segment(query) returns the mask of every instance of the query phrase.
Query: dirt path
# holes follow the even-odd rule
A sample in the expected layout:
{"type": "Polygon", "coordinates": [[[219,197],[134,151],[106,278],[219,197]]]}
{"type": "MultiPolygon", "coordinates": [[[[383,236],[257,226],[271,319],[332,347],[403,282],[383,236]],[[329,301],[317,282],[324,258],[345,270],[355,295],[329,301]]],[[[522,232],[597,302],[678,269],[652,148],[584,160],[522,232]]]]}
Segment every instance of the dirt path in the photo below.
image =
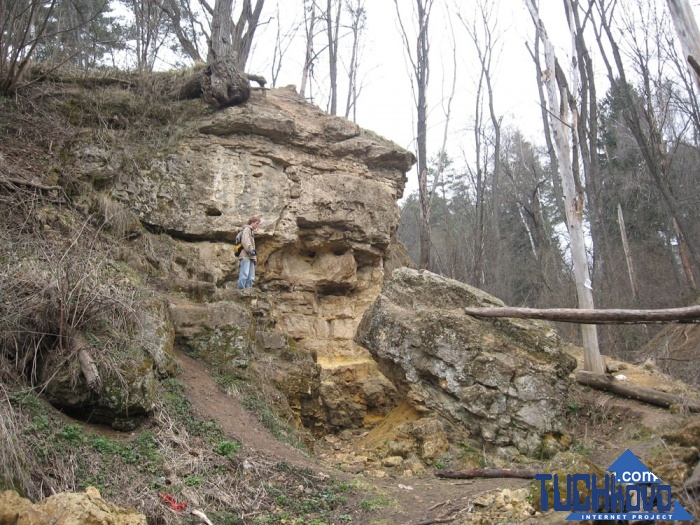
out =
{"type": "Polygon", "coordinates": [[[363,524],[399,524],[404,525],[447,516],[466,516],[472,507],[471,500],[487,491],[507,487],[512,488],[527,487],[528,480],[479,480],[459,481],[441,480],[428,475],[424,477],[402,478],[389,477],[381,478],[367,477],[361,474],[353,475],[340,471],[305,453],[285,443],[276,440],[254,415],[243,407],[239,400],[229,395],[219,386],[203,364],[180,352],[177,356],[184,372],[178,377],[184,385],[194,412],[203,420],[218,420],[226,434],[236,439],[247,453],[261,456],[274,461],[285,461],[291,465],[321,473],[349,482],[355,481],[364,494],[355,503],[352,523],[363,524]],[[370,508],[374,502],[384,502],[375,508],[370,508]]]}
{"type": "Polygon", "coordinates": [[[217,383],[202,363],[178,351],[177,356],[183,372],[179,377],[185,387],[194,412],[202,420],[216,420],[221,424],[224,432],[238,441],[247,453],[256,454],[302,468],[309,468],[330,474],[330,470],[302,451],[274,438],[254,414],[244,408],[239,400],[227,394],[217,383]]]}
{"type": "MultiPolygon", "coordinates": [[[[430,473],[409,477],[395,477],[389,474],[384,477],[374,477],[365,472],[353,474],[339,470],[331,464],[275,439],[254,414],[245,409],[239,400],[227,394],[218,384],[202,364],[184,354],[178,353],[183,372],[180,377],[195,413],[203,420],[218,420],[226,434],[236,439],[247,453],[273,462],[284,461],[291,465],[327,475],[346,483],[354,483],[359,489],[346,507],[354,524],[381,525],[405,525],[425,523],[490,523],[484,509],[479,508],[478,501],[505,489],[513,490],[530,486],[531,480],[505,479],[450,480],[437,479],[430,473]]],[[[606,467],[627,448],[638,454],[643,453],[658,442],[658,434],[678,423],[678,417],[666,410],[625,399],[616,398],[579,386],[576,390],[583,414],[574,422],[569,422],[574,440],[587,449],[585,453],[597,464],[606,467]],[[637,430],[645,428],[652,434],[640,439],[637,430]]],[[[517,523],[557,523],[560,516],[549,515],[517,521],[517,523]]],[[[516,523],[516,521],[497,521],[503,523],[516,523]]]]}

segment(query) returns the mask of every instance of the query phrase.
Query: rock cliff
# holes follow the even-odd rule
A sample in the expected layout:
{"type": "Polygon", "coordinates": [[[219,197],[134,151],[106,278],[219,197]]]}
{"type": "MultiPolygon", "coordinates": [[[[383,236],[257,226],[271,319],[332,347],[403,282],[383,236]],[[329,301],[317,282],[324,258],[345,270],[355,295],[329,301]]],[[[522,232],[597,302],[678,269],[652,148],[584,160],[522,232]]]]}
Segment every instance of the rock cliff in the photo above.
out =
{"type": "MultiPolygon", "coordinates": [[[[263,218],[256,235],[259,258],[256,270],[258,287],[266,292],[257,303],[266,303],[269,328],[290,338],[281,345],[302,350],[322,367],[315,386],[304,383],[306,392],[285,392],[295,400],[313,393],[320,395],[319,402],[291,403],[301,421],[314,426],[353,427],[386,413],[396,402],[395,387],[380,374],[367,351],[352,341],[363,312],[379,293],[384,277],[384,260],[397,260],[393,241],[400,217],[396,202],[403,192],[406,175],[415,160],[412,154],[340,117],[333,117],[304,101],[292,88],[255,92],[248,103],[193,120],[170,147],[138,159],[139,171],[122,169],[130,152],[105,152],[93,145],[78,151],[80,176],[108,190],[111,198],[129,208],[152,234],[134,242],[152,255],[149,262],[156,265],[167,287],[186,296],[170,303],[178,339],[192,347],[198,322],[189,317],[219,319],[223,327],[229,317],[240,318],[240,312],[228,303],[241,299],[235,288],[238,264],[232,253],[232,240],[251,215],[263,218]],[[194,301],[203,303],[195,309],[185,303],[194,301]]],[[[409,264],[398,248],[400,264],[409,264]]],[[[209,321],[208,333],[215,328],[216,321],[209,321]]],[[[310,374],[307,365],[299,373],[310,374]]]]}
{"type": "Polygon", "coordinates": [[[384,286],[390,268],[411,264],[394,239],[400,217],[396,202],[401,196],[414,155],[342,118],[331,116],[309,104],[291,88],[256,92],[246,104],[188,119],[163,149],[140,155],[137,169],[120,169],[133,159],[134,152],[102,151],[94,144],[77,151],[80,176],[107,190],[110,198],[128,208],[150,232],[131,241],[135,250],[123,254],[124,260],[151,270],[167,293],[176,342],[234,381],[260,378],[284,394],[283,411],[294,414],[297,424],[317,433],[371,425],[388,414],[402,398],[407,400],[418,419],[431,415],[441,420],[408,421],[391,454],[420,449],[423,460],[434,461],[450,442],[466,434],[488,444],[528,455],[538,454],[544,434],[560,432],[561,403],[574,362],[562,351],[554,330],[546,324],[505,320],[482,323],[458,313],[461,306],[500,304],[498,300],[465,285],[427,273],[400,268],[384,286]],[[253,214],[263,219],[256,235],[258,252],[257,289],[236,290],[238,263],[231,250],[237,232],[253,214]]]}

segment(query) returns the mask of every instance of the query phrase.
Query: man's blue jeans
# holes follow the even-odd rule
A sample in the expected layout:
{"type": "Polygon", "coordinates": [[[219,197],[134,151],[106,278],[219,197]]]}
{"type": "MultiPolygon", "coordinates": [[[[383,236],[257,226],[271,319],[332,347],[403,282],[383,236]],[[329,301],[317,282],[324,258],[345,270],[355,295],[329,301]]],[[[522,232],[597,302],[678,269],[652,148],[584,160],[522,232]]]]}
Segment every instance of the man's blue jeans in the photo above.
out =
{"type": "Polygon", "coordinates": [[[252,287],[255,276],[255,262],[249,259],[243,258],[240,261],[240,266],[238,283],[237,287],[240,289],[252,287]]]}

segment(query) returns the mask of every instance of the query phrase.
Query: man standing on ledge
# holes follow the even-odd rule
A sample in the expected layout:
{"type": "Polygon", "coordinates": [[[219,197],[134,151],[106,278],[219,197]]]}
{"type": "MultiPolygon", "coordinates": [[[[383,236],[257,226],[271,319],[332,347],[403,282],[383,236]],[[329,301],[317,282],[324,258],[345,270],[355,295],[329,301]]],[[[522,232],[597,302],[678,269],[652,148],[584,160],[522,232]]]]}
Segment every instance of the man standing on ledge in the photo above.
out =
{"type": "Polygon", "coordinates": [[[258,227],[261,221],[260,217],[254,216],[249,219],[247,224],[243,229],[241,233],[241,241],[243,248],[240,254],[240,266],[238,284],[238,289],[251,288],[255,277],[255,265],[257,258],[257,253],[255,247],[255,241],[253,233],[258,227]]]}

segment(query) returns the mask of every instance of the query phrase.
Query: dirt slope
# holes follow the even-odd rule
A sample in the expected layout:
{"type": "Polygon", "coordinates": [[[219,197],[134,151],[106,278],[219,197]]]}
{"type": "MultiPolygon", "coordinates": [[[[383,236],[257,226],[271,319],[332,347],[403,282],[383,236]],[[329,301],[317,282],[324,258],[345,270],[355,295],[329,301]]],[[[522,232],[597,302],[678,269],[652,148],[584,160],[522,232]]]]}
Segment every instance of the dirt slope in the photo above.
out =
{"type": "Polygon", "coordinates": [[[225,392],[201,363],[180,352],[177,356],[183,371],[178,378],[185,386],[188,397],[195,413],[204,420],[216,420],[222,425],[224,432],[241,443],[244,451],[277,461],[284,461],[297,467],[310,469],[314,472],[347,481],[358,480],[357,485],[366,493],[366,497],[358,496],[352,523],[373,524],[409,524],[444,515],[463,514],[465,510],[471,508],[471,500],[487,491],[506,487],[513,488],[527,487],[529,482],[525,480],[483,480],[447,481],[428,476],[421,478],[367,478],[360,474],[354,475],[343,472],[287,444],[275,439],[254,414],[245,409],[239,400],[225,392]],[[371,503],[362,507],[361,501],[369,501],[373,497],[382,502],[375,509],[371,503]]]}
{"type": "MultiPolygon", "coordinates": [[[[316,453],[332,460],[323,461],[275,439],[256,417],[242,406],[240,401],[229,395],[218,385],[202,364],[183,354],[178,355],[184,373],[179,378],[185,386],[194,410],[201,418],[218,420],[226,433],[238,440],[248,452],[273,460],[281,461],[353,484],[359,488],[348,503],[348,517],[352,517],[352,523],[373,524],[412,524],[449,522],[454,523],[554,523],[564,518],[560,515],[552,514],[517,520],[483,504],[483,500],[506,489],[528,488],[531,481],[506,479],[444,480],[433,477],[432,472],[412,476],[384,473],[378,478],[370,472],[348,473],[335,468],[332,461],[333,451],[340,456],[367,453],[359,449],[357,438],[333,440],[334,448],[325,448],[321,439],[316,453]]],[[[573,439],[572,448],[606,469],[627,447],[642,458],[651,448],[661,443],[660,434],[678,424],[684,416],[672,414],[667,410],[616,397],[575,384],[569,401],[571,417],[568,423],[573,439]]],[[[638,384],[691,395],[698,393],[656,371],[618,362],[630,380],[638,384]]]]}

